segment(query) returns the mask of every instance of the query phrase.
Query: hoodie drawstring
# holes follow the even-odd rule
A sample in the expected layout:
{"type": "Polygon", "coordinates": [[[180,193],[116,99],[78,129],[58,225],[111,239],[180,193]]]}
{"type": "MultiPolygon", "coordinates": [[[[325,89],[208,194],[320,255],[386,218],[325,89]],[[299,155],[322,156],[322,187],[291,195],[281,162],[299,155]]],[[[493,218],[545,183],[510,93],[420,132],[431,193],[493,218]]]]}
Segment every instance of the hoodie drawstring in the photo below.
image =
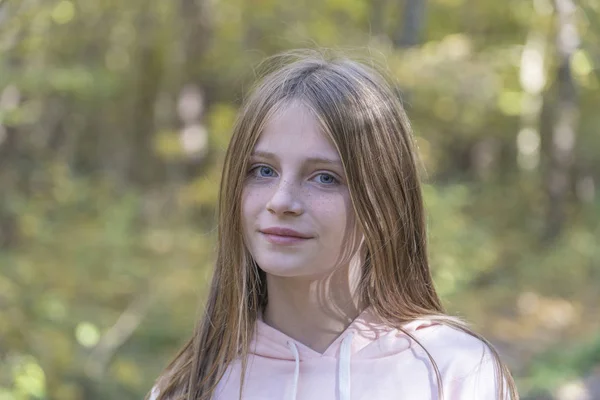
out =
{"type": "MultiPolygon", "coordinates": [[[[350,363],[351,359],[351,347],[353,335],[351,330],[344,338],[341,343],[339,363],[338,380],[340,400],[350,400],[351,388],[350,363]]],[[[297,392],[298,388],[299,372],[300,363],[299,354],[296,344],[292,341],[288,341],[287,344],[294,356],[295,362],[295,369],[292,390],[290,397],[290,400],[296,400],[297,392]]]]}
{"type": "Polygon", "coordinates": [[[340,400],[350,400],[351,386],[350,367],[351,347],[353,335],[351,330],[343,340],[341,346],[340,352],[339,369],[339,374],[338,378],[339,388],[340,400]]]}
{"type": "Polygon", "coordinates": [[[298,350],[296,344],[292,341],[288,341],[287,344],[288,346],[291,350],[294,356],[295,360],[295,368],[293,385],[291,394],[290,396],[290,400],[296,400],[298,384],[299,376],[299,370],[300,362],[298,350]]]}

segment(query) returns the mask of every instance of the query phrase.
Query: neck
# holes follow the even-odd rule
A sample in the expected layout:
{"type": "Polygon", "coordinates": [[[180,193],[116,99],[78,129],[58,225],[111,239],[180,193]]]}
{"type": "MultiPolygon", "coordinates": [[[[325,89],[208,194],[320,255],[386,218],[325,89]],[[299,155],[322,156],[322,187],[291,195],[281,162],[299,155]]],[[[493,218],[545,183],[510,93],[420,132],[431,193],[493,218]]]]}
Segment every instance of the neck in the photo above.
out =
{"type": "Polygon", "coordinates": [[[301,343],[320,353],[324,352],[329,346],[348,326],[359,314],[365,308],[359,298],[357,289],[359,277],[357,273],[351,273],[350,268],[340,268],[328,276],[317,278],[293,277],[283,277],[267,274],[268,304],[263,314],[264,322],[301,343]]]}

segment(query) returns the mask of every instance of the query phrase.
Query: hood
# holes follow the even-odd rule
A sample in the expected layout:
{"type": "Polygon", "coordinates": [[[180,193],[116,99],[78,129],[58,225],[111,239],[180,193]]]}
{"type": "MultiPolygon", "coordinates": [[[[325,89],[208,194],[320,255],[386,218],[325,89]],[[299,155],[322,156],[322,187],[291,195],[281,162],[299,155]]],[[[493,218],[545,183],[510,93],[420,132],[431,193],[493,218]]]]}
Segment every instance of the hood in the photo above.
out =
{"type": "MultiPolygon", "coordinates": [[[[371,308],[367,308],[354,319],[350,324],[330,345],[324,352],[320,353],[301,343],[265,323],[260,315],[257,321],[255,335],[250,347],[250,352],[256,355],[275,359],[288,360],[296,360],[290,349],[290,343],[297,348],[300,360],[328,357],[339,358],[341,345],[345,338],[351,335],[352,339],[349,346],[350,355],[357,356],[361,358],[375,358],[388,356],[410,348],[410,339],[402,332],[383,323],[374,313],[371,308]]],[[[436,324],[426,320],[414,320],[403,325],[403,329],[412,334],[421,336],[421,332],[415,332],[436,324]]]]}
{"type": "MultiPolygon", "coordinates": [[[[296,366],[294,375],[293,386],[289,399],[295,400],[299,378],[300,362],[310,359],[331,358],[339,360],[338,365],[338,380],[340,400],[346,400],[350,399],[351,384],[350,379],[350,359],[374,359],[391,356],[405,351],[411,348],[413,342],[404,332],[388,326],[377,317],[371,308],[367,308],[338,336],[324,352],[320,353],[297,341],[267,324],[260,317],[257,321],[255,334],[250,347],[250,353],[262,357],[279,360],[286,360],[295,361],[296,366]]],[[[401,326],[404,330],[415,336],[421,337],[434,329],[425,329],[439,324],[424,320],[415,320],[401,326]]]]}

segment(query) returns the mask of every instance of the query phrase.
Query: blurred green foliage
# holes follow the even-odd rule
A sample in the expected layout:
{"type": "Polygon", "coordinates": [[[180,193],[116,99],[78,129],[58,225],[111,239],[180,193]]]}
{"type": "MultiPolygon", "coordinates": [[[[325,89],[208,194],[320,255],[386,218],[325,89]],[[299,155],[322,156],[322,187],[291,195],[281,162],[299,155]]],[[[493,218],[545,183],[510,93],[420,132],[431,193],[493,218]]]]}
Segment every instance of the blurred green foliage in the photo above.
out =
{"type": "Polygon", "coordinates": [[[582,343],[571,344],[565,347],[553,349],[538,356],[532,363],[530,377],[525,381],[527,386],[538,389],[545,387],[556,389],[565,378],[576,379],[586,375],[591,370],[600,365],[600,337],[597,336],[590,341],[582,343]]]}
{"type": "Polygon", "coordinates": [[[450,311],[465,317],[497,345],[516,375],[524,399],[550,395],[571,379],[589,377],[600,365],[598,354],[600,259],[599,237],[600,127],[600,4],[594,0],[582,0],[569,18],[580,42],[567,56],[568,75],[562,74],[558,37],[563,21],[554,0],[509,1],[432,0],[425,2],[377,0],[274,1],[138,0],[127,1],[32,0],[0,3],[0,391],[0,400],[43,399],[141,399],[175,351],[191,333],[210,277],[216,232],[215,209],[223,157],[238,106],[254,80],[254,71],[261,59],[282,50],[300,47],[334,47],[377,64],[396,81],[414,128],[423,164],[432,266],[436,283],[450,311]],[[567,127],[575,131],[571,146],[560,147],[560,114],[571,104],[577,105],[567,127]],[[565,177],[566,184],[555,186],[555,173],[565,177]],[[576,90],[574,99],[569,100],[568,84],[576,90]],[[406,7],[423,5],[422,14],[406,7]],[[564,147],[568,164],[559,162],[564,147]]]}

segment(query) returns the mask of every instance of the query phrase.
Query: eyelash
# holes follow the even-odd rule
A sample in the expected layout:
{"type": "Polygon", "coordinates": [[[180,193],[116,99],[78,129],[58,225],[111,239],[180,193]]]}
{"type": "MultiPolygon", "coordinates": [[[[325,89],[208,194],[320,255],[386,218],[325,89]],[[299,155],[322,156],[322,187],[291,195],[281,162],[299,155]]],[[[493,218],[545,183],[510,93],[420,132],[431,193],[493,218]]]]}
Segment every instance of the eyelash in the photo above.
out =
{"type": "MultiPolygon", "coordinates": [[[[270,177],[257,176],[254,172],[261,169],[259,168],[269,168],[272,172],[276,171],[272,168],[266,165],[256,165],[252,167],[251,167],[248,173],[248,175],[252,175],[257,178],[268,178],[270,177]]],[[[334,181],[330,183],[326,183],[318,182],[324,185],[329,185],[327,186],[339,184],[341,182],[332,174],[322,172],[324,173],[320,173],[316,175],[318,176],[325,175],[330,176],[333,180],[334,181]]]]}

